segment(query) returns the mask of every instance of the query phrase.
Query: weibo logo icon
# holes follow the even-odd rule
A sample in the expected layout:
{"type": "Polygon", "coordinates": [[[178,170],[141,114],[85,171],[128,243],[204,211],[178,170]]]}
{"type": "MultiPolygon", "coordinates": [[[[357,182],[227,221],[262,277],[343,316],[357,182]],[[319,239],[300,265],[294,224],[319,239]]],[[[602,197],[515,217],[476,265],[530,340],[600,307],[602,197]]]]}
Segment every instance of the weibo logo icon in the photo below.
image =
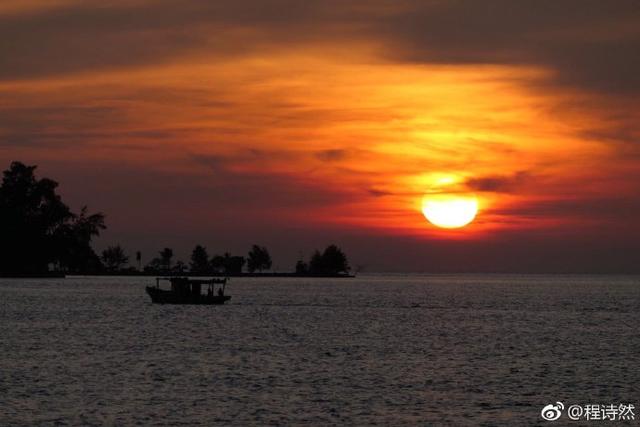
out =
{"type": "Polygon", "coordinates": [[[556,402],[556,404],[551,404],[547,405],[542,409],[541,413],[541,417],[545,420],[550,421],[554,421],[560,418],[562,414],[562,410],[564,410],[564,405],[560,402],[556,402]]]}

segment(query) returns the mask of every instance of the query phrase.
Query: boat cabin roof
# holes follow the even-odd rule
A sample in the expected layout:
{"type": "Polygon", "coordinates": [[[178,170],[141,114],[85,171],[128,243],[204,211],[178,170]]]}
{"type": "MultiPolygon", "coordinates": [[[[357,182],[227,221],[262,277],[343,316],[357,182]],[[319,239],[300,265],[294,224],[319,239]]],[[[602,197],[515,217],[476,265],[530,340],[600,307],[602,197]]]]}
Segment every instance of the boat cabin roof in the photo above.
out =
{"type": "Polygon", "coordinates": [[[183,283],[191,285],[198,284],[202,285],[219,284],[224,284],[227,282],[227,278],[198,279],[192,279],[188,277],[159,277],[155,279],[158,281],[163,280],[171,281],[169,282],[174,283],[183,283]]]}

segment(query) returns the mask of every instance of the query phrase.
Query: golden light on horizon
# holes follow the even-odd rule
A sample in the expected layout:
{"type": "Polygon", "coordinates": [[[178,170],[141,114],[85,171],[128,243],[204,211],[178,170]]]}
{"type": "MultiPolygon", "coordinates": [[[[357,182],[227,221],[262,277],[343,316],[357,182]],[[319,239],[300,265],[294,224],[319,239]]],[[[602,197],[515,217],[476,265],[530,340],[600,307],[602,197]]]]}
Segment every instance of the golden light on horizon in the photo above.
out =
{"type": "Polygon", "coordinates": [[[47,138],[61,138],[69,128],[85,132],[91,143],[66,146],[46,153],[50,160],[113,162],[136,171],[144,169],[162,176],[187,176],[215,195],[223,188],[262,186],[267,181],[274,188],[288,189],[266,203],[275,221],[370,230],[375,233],[448,238],[481,238],[487,230],[507,230],[543,224],[521,213],[519,206],[558,196],[563,186],[551,185],[561,177],[565,185],[580,177],[587,166],[609,154],[605,146],[578,136],[583,117],[549,115],[548,108],[564,101],[563,93],[540,93],[531,85],[547,77],[546,70],[533,67],[395,64],[379,61],[368,49],[346,59],[341,52],[317,50],[276,52],[268,58],[258,55],[234,56],[213,63],[206,58],[190,58],[153,67],[142,66],[0,84],[19,112],[35,106],[48,112],[42,123],[51,131],[47,138]],[[476,192],[475,209],[467,203],[429,205],[429,210],[450,212],[426,215],[421,198],[425,193],[459,195],[476,192]],[[77,114],[65,116],[48,106],[68,102],[80,106],[77,114]],[[461,227],[474,220],[479,206],[483,218],[463,233],[446,233],[446,229],[461,227]],[[421,212],[437,227],[426,227],[421,212]],[[288,197],[306,199],[308,204],[293,202],[288,197]],[[106,116],[93,113],[102,110],[111,112],[106,116]]]}
{"type": "Polygon", "coordinates": [[[425,196],[422,203],[422,212],[428,221],[437,227],[451,229],[461,228],[471,223],[476,217],[478,210],[478,201],[475,195],[469,194],[434,194],[425,196]]]}

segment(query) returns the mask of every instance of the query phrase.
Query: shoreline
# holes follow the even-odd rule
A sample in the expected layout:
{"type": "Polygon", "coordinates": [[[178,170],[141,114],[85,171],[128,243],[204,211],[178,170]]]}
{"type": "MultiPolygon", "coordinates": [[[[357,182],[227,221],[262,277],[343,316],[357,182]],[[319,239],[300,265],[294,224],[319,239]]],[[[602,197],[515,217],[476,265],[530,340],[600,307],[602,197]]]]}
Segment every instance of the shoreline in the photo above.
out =
{"type": "Polygon", "coordinates": [[[35,279],[64,278],[74,276],[90,276],[101,277],[105,276],[126,277],[224,277],[235,278],[239,277],[264,278],[354,278],[357,276],[350,274],[309,274],[287,273],[248,273],[226,274],[194,274],[190,273],[174,274],[148,273],[142,272],[114,272],[110,273],[87,273],[67,274],[61,273],[39,274],[32,274],[0,275],[0,278],[7,279],[35,279]]]}

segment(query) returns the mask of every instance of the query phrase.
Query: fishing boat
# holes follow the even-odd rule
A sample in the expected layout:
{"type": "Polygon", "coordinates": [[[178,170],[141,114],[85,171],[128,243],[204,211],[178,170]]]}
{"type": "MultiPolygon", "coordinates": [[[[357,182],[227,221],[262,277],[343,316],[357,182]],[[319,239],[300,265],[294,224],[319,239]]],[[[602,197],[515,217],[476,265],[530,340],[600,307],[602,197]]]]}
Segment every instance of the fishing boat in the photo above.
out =
{"type": "Polygon", "coordinates": [[[228,278],[196,279],[191,279],[187,277],[158,277],[156,280],[156,286],[147,286],[146,291],[149,295],[153,303],[162,304],[190,304],[213,305],[221,305],[232,297],[224,294],[228,278]],[[160,287],[160,283],[164,281],[170,282],[171,289],[167,290],[160,287]]]}

